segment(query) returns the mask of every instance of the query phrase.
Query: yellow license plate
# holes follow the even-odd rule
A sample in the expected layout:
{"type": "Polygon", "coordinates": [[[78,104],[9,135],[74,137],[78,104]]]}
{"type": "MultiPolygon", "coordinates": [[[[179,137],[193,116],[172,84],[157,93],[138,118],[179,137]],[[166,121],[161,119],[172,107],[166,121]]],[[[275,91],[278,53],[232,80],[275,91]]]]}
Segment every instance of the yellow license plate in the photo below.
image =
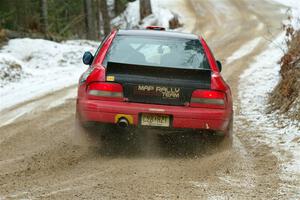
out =
{"type": "Polygon", "coordinates": [[[165,127],[169,127],[170,125],[170,117],[167,115],[163,115],[147,114],[142,114],[141,119],[141,125],[144,126],[148,126],[165,127]]]}

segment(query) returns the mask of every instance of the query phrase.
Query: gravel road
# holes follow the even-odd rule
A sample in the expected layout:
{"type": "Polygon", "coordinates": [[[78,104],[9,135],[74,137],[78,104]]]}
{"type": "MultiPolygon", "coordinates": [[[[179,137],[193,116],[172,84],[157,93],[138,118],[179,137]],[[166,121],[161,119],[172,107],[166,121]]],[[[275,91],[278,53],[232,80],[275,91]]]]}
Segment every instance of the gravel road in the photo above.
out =
{"type": "Polygon", "coordinates": [[[182,3],[187,11],[196,18],[192,31],[203,35],[217,55],[224,63],[224,76],[231,86],[235,99],[235,111],[236,115],[234,145],[230,150],[217,146],[203,138],[196,138],[189,135],[159,136],[148,130],[139,130],[140,134],[130,140],[125,137],[112,135],[108,138],[99,138],[97,144],[86,141],[82,135],[78,135],[79,129],[74,122],[75,106],[75,99],[70,99],[60,106],[47,109],[45,105],[69,92],[74,90],[74,86],[31,101],[1,112],[2,117],[14,115],[23,108],[34,104],[38,105],[32,112],[27,114],[10,124],[0,127],[0,199],[288,199],[290,194],[284,189],[284,184],[280,178],[280,162],[272,153],[272,148],[259,141],[259,134],[243,128],[238,125],[253,126],[247,122],[239,121],[239,108],[238,89],[239,75],[246,69],[256,56],[267,47],[268,42],[265,38],[272,39],[280,32],[280,22],[286,17],[280,12],[283,8],[266,0],[189,0],[182,3]],[[258,38],[261,38],[253,50],[238,60],[230,63],[225,61],[242,46],[258,38]]]}

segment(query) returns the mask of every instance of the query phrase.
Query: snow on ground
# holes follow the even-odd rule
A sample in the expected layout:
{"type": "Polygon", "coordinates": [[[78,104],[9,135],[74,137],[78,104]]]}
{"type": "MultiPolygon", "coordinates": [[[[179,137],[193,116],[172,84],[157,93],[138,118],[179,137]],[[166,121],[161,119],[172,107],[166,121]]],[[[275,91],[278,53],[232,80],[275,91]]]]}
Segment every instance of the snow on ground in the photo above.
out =
{"type": "Polygon", "coordinates": [[[251,53],[257,46],[261,41],[262,38],[256,38],[252,40],[243,45],[241,48],[228,58],[227,57],[226,63],[227,65],[238,59],[243,57],[251,53]]]}
{"type": "MultiPolygon", "coordinates": [[[[76,84],[80,75],[86,68],[81,61],[82,56],[85,51],[95,51],[99,44],[95,42],[81,40],[75,41],[68,41],[60,43],[39,39],[16,39],[8,41],[10,42],[0,50],[0,111],[4,109],[29,100],[58,90],[76,84]]],[[[170,0],[163,2],[163,9],[159,0],[152,0],[153,14],[142,21],[144,26],[150,25],[154,23],[162,26],[169,27],[169,20],[175,15],[170,10],[166,8],[168,4],[175,4],[170,0]]],[[[127,8],[123,14],[115,19],[114,21],[123,25],[122,28],[132,28],[139,25],[139,1],[129,3],[127,8]]],[[[11,122],[8,119],[6,121],[11,122]]]]}
{"type": "MultiPolygon", "coordinates": [[[[260,130],[263,134],[260,139],[261,140],[274,147],[274,152],[278,157],[278,159],[284,161],[282,166],[282,179],[287,182],[292,181],[300,181],[300,121],[292,121],[284,116],[277,113],[266,114],[268,105],[268,95],[277,84],[280,78],[279,69],[280,71],[280,66],[278,62],[284,53],[279,46],[286,50],[287,48],[285,41],[285,36],[284,32],[275,39],[263,53],[256,57],[256,59],[250,67],[240,76],[239,91],[239,96],[241,100],[241,111],[236,117],[245,119],[252,122],[254,131],[260,130]]],[[[276,0],[276,2],[283,3],[284,5],[293,7],[292,11],[293,17],[293,23],[296,24],[299,17],[300,9],[300,1],[296,1],[276,0]]],[[[295,194],[295,199],[300,198],[300,187],[295,194]]],[[[282,189],[287,191],[291,189],[288,185],[283,185],[282,189]]],[[[249,128],[248,126],[244,128],[249,128]]]]}
{"type": "Polygon", "coordinates": [[[152,0],[151,2],[153,14],[149,16],[142,20],[142,23],[140,23],[139,2],[140,1],[136,1],[129,3],[125,11],[119,16],[112,20],[112,25],[123,29],[132,29],[143,28],[147,26],[153,25],[162,26],[166,28],[169,28],[169,20],[173,18],[174,17],[174,13],[173,13],[168,9],[164,8],[160,6],[160,1],[156,0],[152,0]]]}
{"type": "MultiPolygon", "coordinates": [[[[298,0],[268,0],[271,1],[276,2],[280,4],[284,5],[291,9],[292,15],[294,18],[293,23],[292,21],[292,26],[296,28],[296,29],[300,29],[300,1],[298,0]]],[[[287,10],[283,11],[286,12],[286,11],[287,10]]]]}
{"type": "Polygon", "coordinates": [[[42,95],[67,87],[76,83],[80,75],[86,68],[81,61],[82,56],[85,51],[95,51],[99,43],[81,40],[75,41],[69,41],[60,43],[39,39],[14,39],[9,41],[9,43],[0,50],[0,110],[4,109],[17,104],[42,95]]]}
{"type": "Polygon", "coordinates": [[[27,74],[22,71],[21,62],[17,60],[9,54],[5,53],[1,53],[3,54],[0,54],[0,87],[3,87],[10,82],[18,81],[19,80],[27,74]]]}
{"type": "MultiPolygon", "coordinates": [[[[180,22],[183,23],[183,27],[177,29],[180,31],[187,32],[192,32],[194,29],[196,25],[197,15],[196,16],[195,12],[191,12],[190,4],[191,2],[184,0],[151,0],[152,4],[156,7],[157,10],[158,6],[160,8],[171,10],[172,13],[175,13],[180,16],[179,17],[180,22]]],[[[198,9],[199,8],[195,9],[198,10],[198,9]]]]}

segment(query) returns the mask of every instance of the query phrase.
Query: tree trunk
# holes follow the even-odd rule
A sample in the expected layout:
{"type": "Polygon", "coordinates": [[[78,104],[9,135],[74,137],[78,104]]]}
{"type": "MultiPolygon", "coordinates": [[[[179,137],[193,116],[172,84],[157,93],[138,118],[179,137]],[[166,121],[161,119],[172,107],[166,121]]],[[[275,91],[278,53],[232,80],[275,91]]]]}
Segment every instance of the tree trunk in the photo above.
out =
{"type": "Polygon", "coordinates": [[[103,21],[103,25],[104,33],[105,35],[109,34],[111,30],[110,23],[110,18],[108,12],[107,4],[107,0],[100,0],[101,2],[100,7],[103,21]]]}
{"type": "Polygon", "coordinates": [[[41,39],[45,39],[55,41],[61,42],[64,38],[57,36],[53,37],[52,35],[47,35],[39,33],[32,33],[17,31],[9,30],[5,29],[1,29],[0,31],[2,37],[3,35],[4,39],[8,39],[25,38],[30,38],[41,39]]]}
{"type": "Polygon", "coordinates": [[[20,31],[24,31],[27,27],[28,23],[27,16],[28,14],[27,5],[25,1],[21,1],[13,0],[15,1],[11,1],[12,5],[15,6],[16,17],[16,21],[12,22],[17,24],[13,25],[14,29],[20,31]]]}
{"type": "Polygon", "coordinates": [[[103,27],[102,22],[103,22],[101,12],[101,7],[100,3],[101,4],[100,0],[97,0],[96,3],[96,10],[97,8],[96,12],[97,22],[96,20],[97,26],[96,24],[97,28],[97,33],[96,33],[98,38],[100,39],[102,35],[102,25],[103,27]]]}
{"type": "Polygon", "coordinates": [[[117,16],[123,12],[126,6],[126,4],[124,2],[126,1],[122,0],[115,0],[114,2],[114,6],[115,16],[117,16]]]}
{"type": "Polygon", "coordinates": [[[45,33],[49,32],[48,31],[48,15],[47,0],[40,0],[40,23],[41,27],[40,27],[42,32],[45,33]]]}
{"type": "Polygon", "coordinates": [[[92,0],[84,0],[84,9],[85,17],[86,33],[86,38],[89,39],[95,39],[95,34],[94,34],[95,32],[93,26],[93,19],[92,4],[92,0]]]}
{"type": "Polygon", "coordinates": [[[146,17],[152,14],[151,0],[140,0],[140,20],[142,20],[146,17]]]}

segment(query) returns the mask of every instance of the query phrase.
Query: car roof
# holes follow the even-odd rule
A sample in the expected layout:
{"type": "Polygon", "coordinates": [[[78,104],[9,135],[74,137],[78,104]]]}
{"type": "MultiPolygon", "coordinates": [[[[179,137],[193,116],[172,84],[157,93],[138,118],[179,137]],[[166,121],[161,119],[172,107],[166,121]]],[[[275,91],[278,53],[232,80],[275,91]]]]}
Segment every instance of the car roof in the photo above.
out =
{"type": "Polygon", "coordinates": [[[184,33],[172,31],[168,31],[150,30],[119,30],[117,34],[117,35],[134,36],[149,36],[160,37],[173,38],[190,39],[199,39],[199,37],[197,35],[188,33],[184,33]]]}

